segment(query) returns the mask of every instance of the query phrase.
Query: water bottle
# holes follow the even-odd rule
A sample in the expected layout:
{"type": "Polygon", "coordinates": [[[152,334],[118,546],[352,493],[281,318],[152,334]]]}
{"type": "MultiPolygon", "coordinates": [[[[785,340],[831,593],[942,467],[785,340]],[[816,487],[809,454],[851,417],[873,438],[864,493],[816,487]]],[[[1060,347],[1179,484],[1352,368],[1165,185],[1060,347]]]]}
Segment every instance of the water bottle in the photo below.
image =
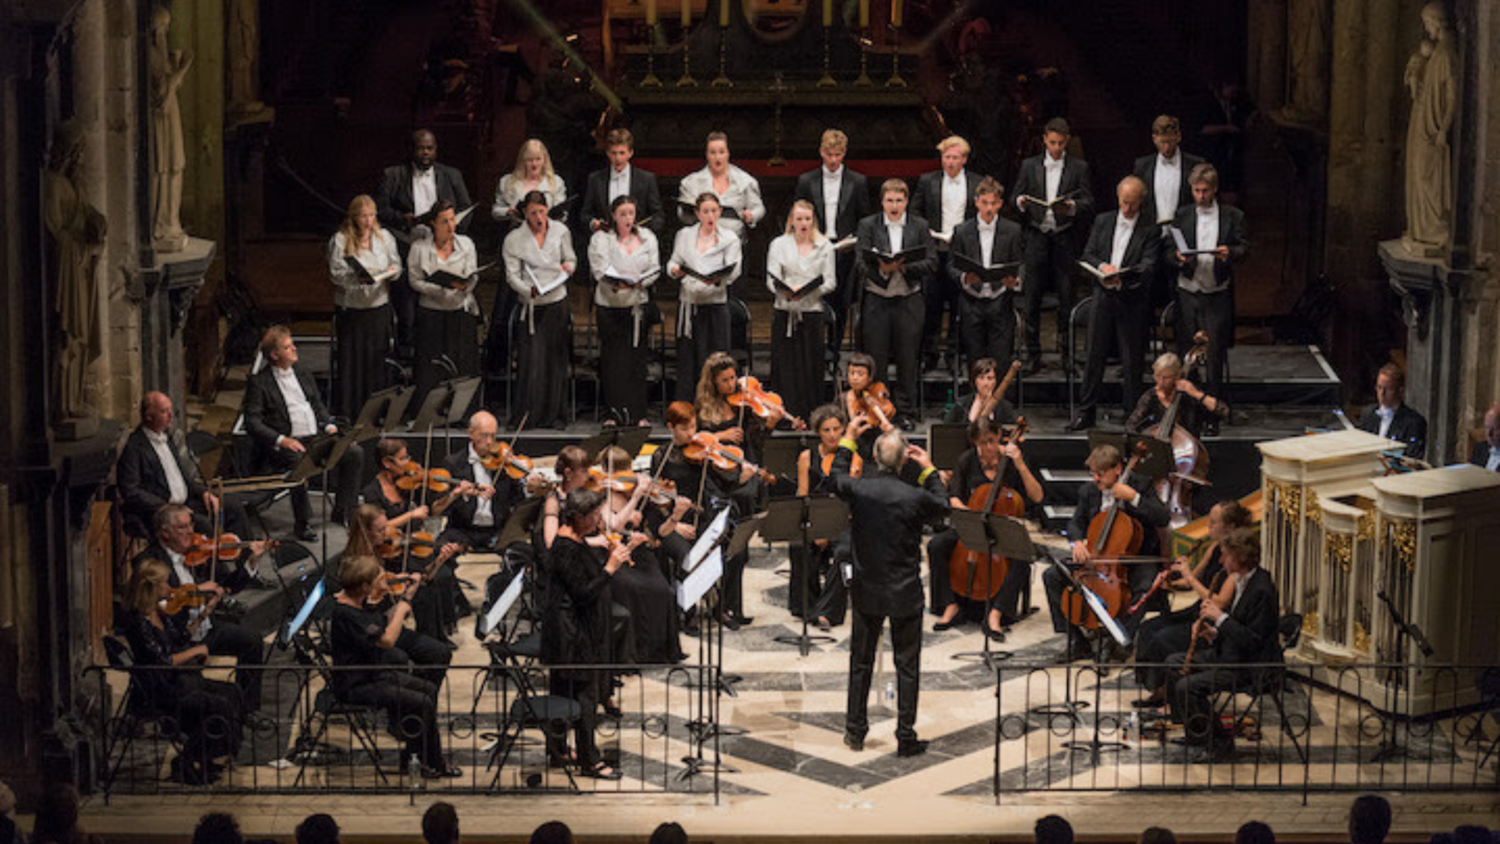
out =
{"type": "Polygon", "coordinates": [[[1134,740],[1139,736],[1140,724],[1139,713],[1132,712],[1126,722],[1124,733],[1124,740],[1128,742],[1134,740]]]}
{"type": "Polygon", "coordinates": [[[409,756],[406,768],[408,783],[408,788],[413,791],[421,790],[423,783],[421,771],[421,766],[417,754],[413,753],[409,756]]]}
{"type": "Polygon", "coordinates": [[[896,695],[895,688],[895,684],[893,680],[887,680],[884,691],[884,698],[885,704],[889,707],[894,707],[896,695]]]}

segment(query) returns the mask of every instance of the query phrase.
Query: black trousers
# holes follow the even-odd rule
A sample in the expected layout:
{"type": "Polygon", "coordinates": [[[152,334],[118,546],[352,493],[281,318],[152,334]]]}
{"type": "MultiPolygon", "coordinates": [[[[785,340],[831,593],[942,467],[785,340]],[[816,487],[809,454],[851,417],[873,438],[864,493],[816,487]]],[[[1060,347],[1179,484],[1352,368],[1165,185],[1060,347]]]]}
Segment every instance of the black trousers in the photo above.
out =
{"type": "MultiPolygon", "coordinates": [[[[971,595],[995,590],[994,599],[988,602],[975,601],[960,597],[953,586],[949,562],[959,542],[957,532],[950,528],[933,536],[928,545],[929,569],[929,610],[940,616],[947,606],[956,602],[960,602],[960,616],[981,624],[987,623],[985,607],[999,610],[1003,620],[1010,622],[1020,618],[1024,593],[1030,577],[1030,560],[1010,560],[1005,577],[997,584],[985,584],[986,569],[976,565],[971,595]]],[[[967,570],[963,576],[967,580],[967,570]]]]}
{"type": "Polygon", "coordinates": [[[1040,353],[1040,322],[1042,299],[1047,289],[1055,290],[1058,301],[1057,321],[1060,338],[1065,338],[1069,318],[1074,304],[1073,285],[1073,271],[1077,256],[1071,231],[1047,233],[1033,226],[1025,230],[1023,264],[1026,349],[1033,358],[1040,353]]]}
{"type": "Polygon", "coordinates": [[[1133,411],[1141,393],[1144,344],[1150,318],[1150,309],[1145,288],[1134,290],[1111,290],[1095,284],[1093,309],[1088,330],[1087,361],[1083,378],[1083,390],[1080,403],[1082,412],[1093,412],[1101,400],[1106,359],[1111,350],[1116,350],[1121,360],[1123,406],[1127,414],[1133,411]]]}
{"type": "Polygon", "coordinates": [[[419,678],[433,687],[434,698],[443,685],[454,648],[436,639],[405,628],[399,635],[394,647],[386,651],[386,662],[409,670],[412,675],[419,678]]]}
{"type": "Polygon", "coordinates": [[[464,310],[442,311],[417,306],[413,332],[414,356],[413,372],[416,389],[409,406],[415,416],[429,391],[442,380],[479,375],[478,318],[464,310]]]}
{"type": "MultiPolygon", "coordinates": [[[[600,688],[607,680],[603,671],[596,669],[552,669],[549,678],[549,690],[551,694],[576,700],[580,707],[580,715],[574,726],[574,739],[578,766],[584,770],[592,769],[601,759],[595,739],[595,732],[600,688]]],[[[548,735],[549,751],[560,756],[563,750],[561,738],[548,735]]]]}
{"type": "Polygon", "coordinates": [[[340,697],[344,702],[361,706],[376,706],[386,709],[389,733],[404,742],[403,761],[414,754],[425,766],[438,767],[445,764],[436,711],[438,687],[414,674],[396,670],[383,670],[371,681],[347,688],[340,697]]]}
{"type": "MultiPolygon", "coordinates": [[[[1257,683],[1256,672],[1270,669],[1246,669],[1224,664],[1212,665],[1196,655],[1188,676],[1177,677],[1168,694],[1170,712],[1184,727],[1186,741],[1191,744],[1217,744],[1232,741],[1232,734],[1213,714],[1212,698],[1215,693],[1254,687],[1257,683]]],[[[1186,652],[1173,655],[1170,662],[1182,663],[1186,652]]],[[[1174,668],[1169,674],[1176,675],[1178,670],[1174,668]]]]}
{"type": "Polygon", "coordinates": [[[247,666],[250,670],[235,672],[235,683],[240,690],[244,711],[251,712],[257,711],[261,702],[262,671],[257,670],[264,662],[264,643],[246,628],[236,624],[215,619],[203,640],[211,655],[234,656],[238,666],[247,666]]]}
{"type": "Polygon", "coordinates": [[[518,352],[518,378],[516,390],[519,402],[512,415],[527,417],[529,427],[543,428],[557,426],[566,421],[566,399],[570,373],[569,369],[570,341],[568,303],[564,301],[535,307],[530,326],[526,321],[524,309],[521,318],[513,328],[518,352]]]}
{"type": "Polygon", "coordinates": [[[1233,287],[1214,293],[1194,293],[1179,288],[1177,292],[1177,307],[1175,333],[1178,355],[1185,355],[1192,345],[1192,336],[1200,329],[1208,334],[1207,367],[1208,394],[1224,400],[1224,364],[1228,348],[1233,342],[1233,287]]]}
{"type": "MultiPolygon", "coordinates": [[[[920,662],[922,631],[922,615],[919,611],[909,615],[890,618],[892,643],[897,683],[897,717],[896,738],[901,742],[916,740],[915,724],[920,685],[920,662]]],[[[863,613],[856,606],[854,610],[851,640],[850,672],[846,710],[845,734],[862,740],[868,731],[867,707],[876,649],[887,616],[863,613]]]]}
{"type": "Polygon", "coordinates": [[[825,310],[828,316],[826,323],[828,348],[837,356],[841,350],[845,332],[850,320],[852,301],[851,285],[852,279],[851,274],[854,263],[854,253],[850,252],[836,253],[835,266],[837,285],[834,290],[824,296],[825,310]]]}
{"type": "MultiPolygon", "coordinates": [[[[600,343],[599,377],[606,418],[614,418],[621,424],[633,424],[646,417],[648,404],[647,366],[650,346],[651,326],[643,315],[638,343],[634,341],[634,309],[597,306],[595,311],[600,343]]],[[[650,306],[642,305],[643,312],[650,306]]]]}
{"type": "Polygon", "coordinates": [[[211,759],[234,755],[240,747],[243,730],[243,707],[240,690],[234,685],[205,679],[200,672],[185,669],[175,678],[171,700],[153,700],[154,707],[176,717],[185,737],[181,756],[183,763],[201,773],[205,772],[211,759]]]}
{"type": "Polygon", "coordinates": [[[771,343],[772,369],[772,388],[781,395],[789,413],[805,420],[824,399],[824,317],[821,311],[798,313],[776,310],[773,316],[771,343]]]}
{"type": "Polygon", "coordinates": [[[704,362],[714,352],[730,350],[731,334],[730,316],[727,304],[697,305],[691,321],[691,337],[685,335],[686,326],[679,311],[677,333],[677,364],[675,397],[680,401],[694,402],[696,388],[704,362]]]}
{"type": "Polygon", "coordinates": [[[985,357],[994,358],[999,366],[997,376],[1002,379],[1014,355],[1016,326],[1015,293],[1005,293],[989,300],[962,294],[960,332],[964,355],[969,365],[985,357]]]}
{"type": "MultiPolygon", "coordinates": [[[[1067,633],[1069,626],[1068,620],[1061,607],[1061,600],[1068,581],[1053,565],[1049,565],[1042,578],[1055,633],[1067,633]]],[[[1137,598],[1148,592],[1159,570],[1157,565],[1143,564],[1130,564],[1124,566],[1131,593],[1137,598]]],[[[1117,619],[1130,640],[1134,641],[1144,611],[1137,614],[1122,613],[1117,619]]],[[[1080,566],[1069,565],[1075,572],[1080,566]]]]}
{"type": "Polygon", "coordinates": [[[919,292],[898,298],[887,298],[865,291],[861,308],[861,340],[864,350],[872,356],[875,364],[874,381],[885,381],[889,365],[894,360],[897,370],[893,398],[899,413],[911,414],[917,406],[919,397],[920,362],[919,350],[924,314],[924,300],[919,292]]]}
{"type": "Polygon", "coordinates": [[[390,385],[390,370],[384,361],[392,353],[394,318],[392,305],[388,304],[373,308],[363,309],[337,308],[334,319],[337,377],[333,392],[334,412],[353,421],[370,395],[390,385]]]}
{"type": "Polygon", "coordinates": [[[961,299],[966,298],[952,281],[947,272],[949,253],[941,249],[937,254],[937,269],[935,275],[923,286],[924,310],[921,357],[925,360],[928,356],[956,351],[961,319],[961,299]],[[944,340],[942,319],[946,311],[949,320],[946,340],[944,340]]]}
{"type": "Polygon", "coordinates": [[[815,545],[810,552],[801,545],[792,545],[789,550],[791,573],[788,595],[788,610],[794,617],[801,618],[803,614],[803,597],[805,594],[809,622],[822,617],[828,619],[831,624],[842,624],[847,608],[847,586],[843,579],[842,566],[850,560],[848,531],[830,543],[815,545]]]}
{"type": "MultiPolygon", "coordinates": [[[[364,454],[362,447],[357,443],[351,443],[338,462],[330,468],[328,473],[334,487],[335,501],[331,513],[335,520],[341,520],[359,501],[359,488],[363,472],[364,454]]],[[[293,488],[290,492],[295,524],[300,527],[310,525],[313,514],[307,484],[293,488]]],[[[271,461],[273,468],[280,471],[291,471],[305,455],[277,447],[272,450],[271,461]]],[[[332,440],[319,444],[323,448],[331,448],[332,440]]],[[[312,438],[300,438],[305,446],[312,438]]]]}
{"type": "Polygon", "coordinates": [[[1166,684],[1173,677],[1168,671],[1159,667],[1150,667],[1150,663],[1165,664],[1173,654],[1185,653],[1191,643],[1191,630],[1199,615],[1199,604],[1195,603],[1191,608],[1157,616],[1141,624],[1137,632],[1135,641],[1136,679],[1143,688],[1153,690],[1166,684]]]}

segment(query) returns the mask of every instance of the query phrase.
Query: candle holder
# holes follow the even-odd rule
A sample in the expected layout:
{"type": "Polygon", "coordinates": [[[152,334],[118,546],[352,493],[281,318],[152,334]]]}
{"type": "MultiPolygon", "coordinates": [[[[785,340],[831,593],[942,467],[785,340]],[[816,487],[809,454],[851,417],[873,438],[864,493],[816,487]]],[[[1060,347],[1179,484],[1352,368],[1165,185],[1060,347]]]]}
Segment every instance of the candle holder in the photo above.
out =
{"type": "Polygon", "coordinates": [[[721,27],[719,50],[719,72],[717,77],[711,81],[711,86],[716,88],[727,87],[733,87],[733,83],[727,76],[726,70],[727,54],[727,27],[721,27]]]}
{"type": "Polygon", "coordinates": [[[837,82],[831,75],[830,69],[831,65],[831,57],[830,36],[829,27],[825,26],[823,29],[823,76],[816,84],[817,87],[824,88],[836,87],[837,82]]]}
{"type": "Polygon", "coordinates": [[[647,88],[662,88],[662,83],[655,73],[655,53],[657,30],[653,25],[648,31],[647,73],[640,82],[640,87],[647,88]]]}
{"type": "Polygon", "coordinates": [[[891,76],[885,82],[885,87],[906,88],[908,83],[900,76],[899,67],[900,52],[899,45],[899,27],[892,25],[889,31],[889,36],[891,44],[892,66],[891,76]]]}
{"type": "Polygon", "coordinates": [[[690,74],[690,46],[686,29],[684,28],[682,46],[682,74],[675,84],[678,88],[687,87],[696,87],[698,83],[690,74]]]}
{"type": "Polygon", "coordinates": [[[867,69],[868,55],[873,43],[867,35],[860,35],[857,40],[860,51],[860,72],[853,84],[857,87],[869,87],[873,86],[873,81],[868,74],[867,69]]]}

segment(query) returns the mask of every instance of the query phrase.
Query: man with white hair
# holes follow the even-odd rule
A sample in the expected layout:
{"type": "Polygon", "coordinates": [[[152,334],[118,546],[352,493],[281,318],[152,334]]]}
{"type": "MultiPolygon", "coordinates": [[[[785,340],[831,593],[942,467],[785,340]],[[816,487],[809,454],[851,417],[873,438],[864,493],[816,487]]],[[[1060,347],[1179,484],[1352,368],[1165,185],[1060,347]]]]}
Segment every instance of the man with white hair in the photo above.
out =
{"type": "Polygon", "coordinates": [[[853,418],[830,467],[837,495],[850,504],[853,572],[850,590],[853,615],[849,680],[844,741],[851,749],[862,750],[868,727],[866,709],[876,649],[885,620],[889,617],[897,681],[897,754],[906,758],[924,753],[928,743],[917,738],[915,726],[920,680],[921,623],[924,601],[920,572],[923,525],[948,514],[950,508],[943,485],[925,449],[909,445],[899,429],[886,432],[874,443],[875,469],[856,479],[850,474],[858,439],[872,424],[863,413],[853,418]],[[922,469],[915,486],[901,478],[901,470],[909,459],[922,469]]]}

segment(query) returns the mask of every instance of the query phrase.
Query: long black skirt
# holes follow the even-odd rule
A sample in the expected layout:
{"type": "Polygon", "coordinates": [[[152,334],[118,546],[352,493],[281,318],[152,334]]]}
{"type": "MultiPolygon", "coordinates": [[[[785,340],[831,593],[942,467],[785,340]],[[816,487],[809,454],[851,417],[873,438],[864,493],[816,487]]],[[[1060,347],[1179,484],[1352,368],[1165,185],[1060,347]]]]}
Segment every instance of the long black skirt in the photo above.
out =
{"type": "Polygon", "coordinates": [[[679,653],[678,622],[675,590],[666,577],[654,551],[647,548],[637,548],[632,557],[632,564],[620,568],[610,580],[613,600],[628,609],[637,662],[646,664],[675,662],[679,653]]]}
{"type": "Polygon", "coordinates": [[[390,385],[391,373],[384,360],[391,354],[394,332],[394,310],[389,303],[373,308],[363,309],[341,308],[336,310],[334,324],[337,376],[334,392],[334,413],[354,419],[370,395],[390,385]]]}
{"type": "Polygon", "coordinates": [[[633,342],[634,320],[632,308],[618,308],[598,306],[595,310],[600,342],[599,374],[606,418],[614,418],[622,424],[632,424],[646,417],[648,402],[647,366],[649,350],[650,327],[646,322],[644,312],[648,306],[642,306],[643,313],[638,342],[633,342]]]}
{"type": "Polygon", "coordinates": [[[527,415],[529,428],[555,427],[565,423],[566,399],[569,376],[570,338],[568,328],[568,303],[564,301],[535,307],[531,325],[527,323],[524,308],[519,322],[512,327],[518,352],[517,404],[513,416],[527,415]]]}
{"type": "Polygon", "coordinates": [[[824,342],[825,318],[822,311],[802,313],[799,320],[796,315],[779,309],[774,312],[771,337],[772,375],[771,388],[780,394],[789,413],[805,420],[824,399],[824,342]],[[787,325],[794,320],[790,337],[787,325]]]}
{"type": "Polygon", "coordinates": [[[696,306],[691,322],[692,336],[684,336],[686,327],[682,322],[682,308],[678,313],[676,389],[674,395],[680,400],[693,403],[703,364],[713,352],[730,351],[731,335],[731,321],[728,304],[707,304],[696,306]]]}
{"type": "Polygon", "coordinates": [[[416,391],[410,405],[414,414],[432,387],[444,380],[479,375],[478,318],[464,310],[446,311],[433,310],[419,306],[416,311],[414,341],[416,357],[414,372],[416,391]]]}

